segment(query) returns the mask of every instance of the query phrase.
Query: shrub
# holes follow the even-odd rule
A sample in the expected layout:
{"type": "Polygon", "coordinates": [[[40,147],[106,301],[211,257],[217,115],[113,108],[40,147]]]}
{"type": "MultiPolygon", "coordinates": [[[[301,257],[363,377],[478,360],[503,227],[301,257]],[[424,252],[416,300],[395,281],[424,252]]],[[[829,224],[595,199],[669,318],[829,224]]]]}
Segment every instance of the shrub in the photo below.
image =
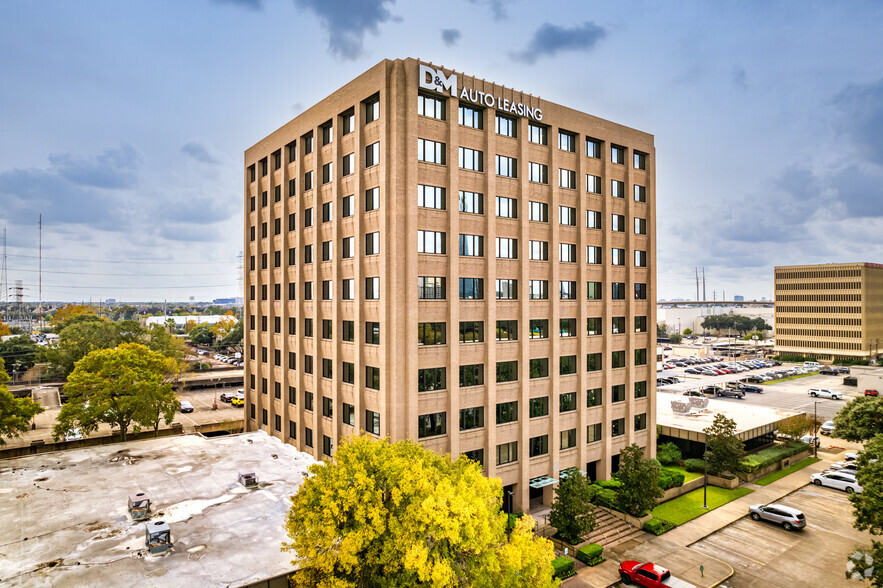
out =
{"type": "Polygon", "coordinates": [[[658,536],[677,526],[675,524],[663,519],[656,518],[652,518],[644,524],[643,529],[646,531],[658,536]]]}
{"type": "Polygon", "coordinates": [[[570,577],[575,574],[574,569],[574,560],[566,556],[562,556],[552,560],[551,564],[554,571],[554,576],[560,579],[565,579],[570,577]]]}
{"type": "Polygon", "coordinates": [[[660,475],[658,484],[661,489],[666,490],[671,488],[683,486],[685,476],[681,471],[666,468],[662,468],[660,475]]]}
{"type": "Polygon", "coordinates": [[[617,489],[623,486],[621,481],[614,479],[603,481],[596,481],[593,483],[603,489],[617,489]]]}
{"type": "Polygon", "coordinates": [[[617,504],[618,500],[618,496],[615,490],[607,488],[603,488],[594,495],[593,501],[595,504],[616,510],[618,510],[617,504]]]}
{"type": "Polygon", "coordinates": [[[682,452],[674,442],[669,442],[658,446],[657,449],[657,458],[662,465],[674,465],[680,462],[682,458],[682,452]]]}
{"type": "Polygon", "coordinates": [[[514,529],[516,525],[518,519],[524,516],[524,513],[519,511],[520,512],[510,513],[508,515],[508,529],[514,529]]]}
{"type": "Polygon", "coordinates": [[[790,441],[790,442],[765,449],[745,457],[740,463],[740,470],[746,473],[751,473],[802,452],[809,448],[809,445],[799,441],[790,441]]]}
{"type": "Polygon", "coordinates": [[[705,468],[705,464],[704,460],[692,458],[685,460],[684,465],[685,469],[689,472],[703,472],[705,468]]]}
{"type": "Polygon", "coordinates": [[[604,547],[596,543],[592,543],[581,548],[577,551],[576,558],[580,561],[589,566],[597,565],[605,560],[602,555],[604,547]]]}

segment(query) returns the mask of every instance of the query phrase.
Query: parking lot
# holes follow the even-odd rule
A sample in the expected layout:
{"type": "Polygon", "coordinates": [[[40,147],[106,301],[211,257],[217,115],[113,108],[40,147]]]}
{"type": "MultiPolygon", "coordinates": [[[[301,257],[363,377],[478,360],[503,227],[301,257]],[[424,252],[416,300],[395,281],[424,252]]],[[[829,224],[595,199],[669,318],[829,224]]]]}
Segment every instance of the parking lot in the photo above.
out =
{"type": "Polygon", "coordinates": [[[859,584],[845,580],[847,557],[857,545],[870,542],[871,535],[853,529],[852,507],[845,493],[832,489],[807,485],[775,502],[799,509],[806,515],[807,526],[804,530],[790,532],[770,523],[753,521],[746,516],[691,545],[692,549],[725,561],[734,568],[736,574],[723,585],[734,588],[773,586],[785,588],[795,586],[855,586],[859,584]]]}
{"type": "Polygon", "coordinates": [[[175,421],[182,423],[185,427],[205,424],[211,422],[219,422],[243,418],[244,411],[243,407],[234,407],[229,403],[225,403],[220,400],[220,393],[225,392],[235,392],[241,388],[237,387],[220,387],[185,391],[178,395],[179,400],[185,400],[190,401],[194,408],[194,413],[176,413],[175,421]],[[217,400],[217,410],[213,409],[215,400],[217,400]]]}

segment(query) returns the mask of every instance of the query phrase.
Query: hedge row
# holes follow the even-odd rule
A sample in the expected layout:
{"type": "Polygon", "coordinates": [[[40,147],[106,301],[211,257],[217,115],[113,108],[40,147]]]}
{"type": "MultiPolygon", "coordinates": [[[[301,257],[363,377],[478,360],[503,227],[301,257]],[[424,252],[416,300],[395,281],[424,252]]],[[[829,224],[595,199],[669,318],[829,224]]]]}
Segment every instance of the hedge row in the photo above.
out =
{"type": "Polygon", "coordinates": [[[675,524],[663,519],[656,518],[652,518],[644,524],[643,529],[658,536],[676,527],[675,524]]]}
{"type": "Polygon", "coordinates": [[[606,560],[602,555],[604,547],[596,543],[592,543],[577,550],[576,558],[588,566],[595,566],[606,560]]]}
{"type": "Polygon", "coordinates": [[[685,469],[689,472],[703,472],[705,468],[705,464],[704,460],[700,459],[691,458],[684,461],[684,465],[685,469]]]}
{"type": "Polygon", "coordinates": [[[791,441],[787,443],[768,448],[747,456],[740,462],[740,470],[746,473],[752,473],[767,466],[772,465],[784,459],[795,455],[808,449],[809,445],[799,441],[791,441]]]}
{"type": "Polygon", "coordinates": [[[554,576],[560,579],[565,579],[575,575],[574,568],[574,560],[566,556],[561,556],[551,561],[554,572],[554,576]]]}
{"type": "Polygon", "coordinates": [[[684,474],[680,471],[662,467],[658,483],[659,487],[665,490],[676,487],[679,487],[683,485],[685,478],[684,474]]]}

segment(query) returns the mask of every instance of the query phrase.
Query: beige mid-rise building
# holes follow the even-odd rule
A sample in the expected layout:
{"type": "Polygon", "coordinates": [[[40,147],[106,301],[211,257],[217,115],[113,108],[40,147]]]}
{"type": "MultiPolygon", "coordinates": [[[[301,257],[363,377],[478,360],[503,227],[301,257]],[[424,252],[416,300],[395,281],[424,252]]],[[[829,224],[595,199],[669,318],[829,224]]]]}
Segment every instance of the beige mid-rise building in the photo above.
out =
{"type": "Polygon", "coordinates": [[[248,149],[245,154],[246,430],[261,429],[319,458],[328,458],[341,439],[361,432],[394,440],[412,439],[439,453],[465,454],[482,463],[486,474],[502,479],[509,508],[527,510],[531,499],[550,501],[551,487],[566,468],[578,468],[594,478],[607,479],[618,464],[619,449],[634,442],[655,454],[655,153],[653,136],[490,82],[411,59],[384,60],[248,149]]]}
{"type": "Polygon", "coordinates": [[[878,357],[883,340],[883,265],[871,263],[834,263],[818,265],[782,266],[775,268],[775,323],[776,349],[779,354],[808,356],[827,361],[846,359],[869,359],[878,357]]]}

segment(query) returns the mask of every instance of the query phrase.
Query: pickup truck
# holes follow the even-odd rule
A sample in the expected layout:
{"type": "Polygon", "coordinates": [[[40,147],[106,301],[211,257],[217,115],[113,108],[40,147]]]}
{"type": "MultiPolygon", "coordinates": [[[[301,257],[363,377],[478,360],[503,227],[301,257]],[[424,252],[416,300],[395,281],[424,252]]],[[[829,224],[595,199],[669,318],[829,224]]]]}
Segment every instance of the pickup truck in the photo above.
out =
{"type": "Polygon", "coordinates": [[[762,393],[763,389],[759,386],[737,382],[728,382],[726,385],[727,389],[738,390],[745,392],[762,393]]]}
{"type": "Polygon", "coordinates": [[[668,587],[677,588],[696,588],[693,584],[672,577],[669,570],[650,562],[642,564],[637,561],[629,560],[621,563],[619,573],[623,584],[629,585],[633,583],[643,587],[652,588],[668,587]]]}
{"type": "Polygon", "coordinates": [[[841,393],[822,388],[823,389],[810,389],[807,394],[812,397],[821,398],[840,399],[844,398],[841,393]]]}

